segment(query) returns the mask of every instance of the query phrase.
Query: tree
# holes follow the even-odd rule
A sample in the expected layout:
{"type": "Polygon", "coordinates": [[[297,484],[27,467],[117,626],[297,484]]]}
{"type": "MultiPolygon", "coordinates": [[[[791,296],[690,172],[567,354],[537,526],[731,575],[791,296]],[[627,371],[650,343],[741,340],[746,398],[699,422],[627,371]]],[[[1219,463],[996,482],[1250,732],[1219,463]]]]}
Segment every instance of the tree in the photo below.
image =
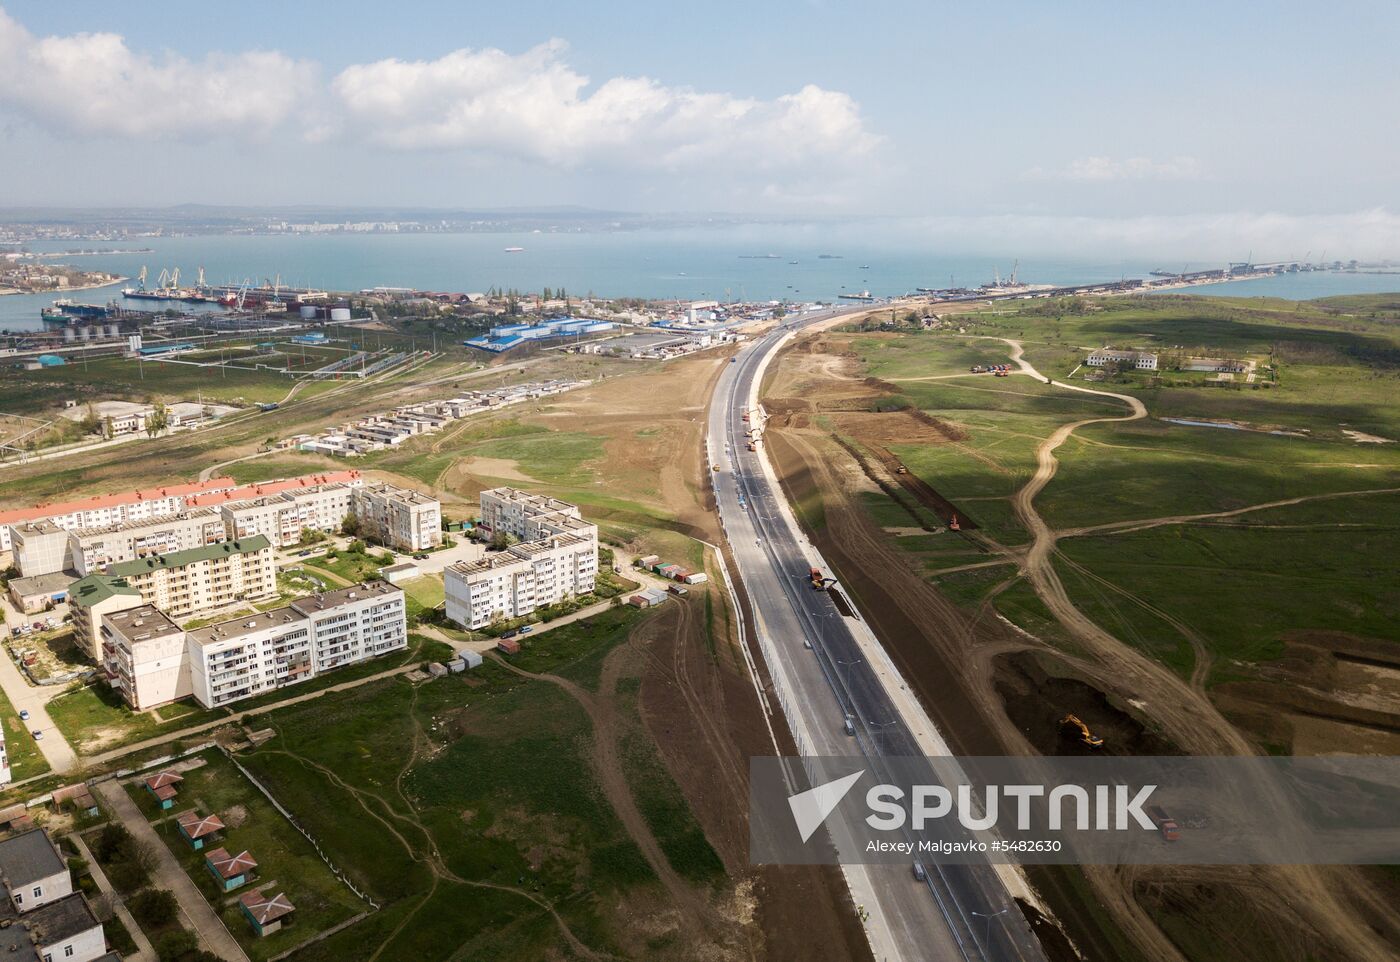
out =
{"type": "Polygon", "coordinates": [[[84,434],[96,434],[100,432],[102,428],[102,422],[96,413],[92,403],[89,401],[86,408],[86,413],[80,424],[84,434]]]}
{"type": "Polygon", "coordinates": [[[507,531],[499,531],[494,533],[489,542],[489,546],[494,550],[503,550],[508,547],[516,541],[515,537],[507,531]]]}
{"type": "Polygon", "coordinates": [[[358,536],[360,532],[360,523],[358,518],[352,513],[346,515],[341,526],[341,534],[354,538],[358,536]]]}
{"type": "Polygon", "coordinates": [[[327,540],[326,533],[318,529],[310,527],[304,527],[300,529],[299,539],[300,543],[304,545],[316,544],[327,540]]]}
{"type": "Polygon", "coordinates": [[[157,937],[153,942],[160,962],[181,962],[191,954],[198,950],[198,941],[195,934],[185,929],[181,928],[168,931],[157,937]]]}
{"type": "Polygon", "coordinates": [[[169,423],[168,412],[163,402],[158,399],[153,402],[151,411],[145,419],[145,427],[148,437],[155,437],[161,433],[167,428],[169,423]]]}
{"type": "Polygon", "coordinates": [[[170,891],[159,889],[146,889],[130,899],[128,904],[133,914],[144,928],[160,928],[167,925],[175,919],[178,909],[176,899],[170,891]]]}

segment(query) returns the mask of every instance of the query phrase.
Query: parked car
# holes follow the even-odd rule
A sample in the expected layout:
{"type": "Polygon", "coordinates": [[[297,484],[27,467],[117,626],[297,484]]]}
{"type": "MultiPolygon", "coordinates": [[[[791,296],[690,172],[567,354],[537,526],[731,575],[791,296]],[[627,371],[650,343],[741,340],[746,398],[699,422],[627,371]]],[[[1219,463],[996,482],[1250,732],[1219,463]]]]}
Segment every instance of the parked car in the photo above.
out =
{"type": "Polygon", "coordinates": [[[19,713],[21,720],[28,720],[29,716],[29,711],[22,709],[19,713]]]}
{"type": "Polygon", "coordinates": [[[524,635],[529,633],[533,631],[533,626],[529,625],[525,625],[518,630],[518,634],[524,635]]]}
{"type": "Polygon", "coordinates": [[[36,740],[42,740],[43,736],[42,730],[36,730],[31,731],[33,736],[36,740]]]}
{"type": "Polygon", "coordinates": [[[426,560],[429,556],[426,552],[421,552],[413,555],[414,560],[426,560]]]}
{"type": "Polygon", "coordinates": [[[521,632],[517,629],[513,629],[502,633],[499,637],[501,639],[509,639],[514,637],[521,632]]]}

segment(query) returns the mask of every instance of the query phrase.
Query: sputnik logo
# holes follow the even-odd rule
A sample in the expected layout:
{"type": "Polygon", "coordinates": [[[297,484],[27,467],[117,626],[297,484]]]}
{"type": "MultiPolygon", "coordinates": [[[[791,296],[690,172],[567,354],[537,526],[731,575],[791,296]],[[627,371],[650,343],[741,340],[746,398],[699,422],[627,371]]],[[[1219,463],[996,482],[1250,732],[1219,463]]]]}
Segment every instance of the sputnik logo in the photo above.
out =
{"type": "Polygon", "coordinates": [[[866,773],[863,769],[848,775],[793,795],[788,798],[788,803],[803,842],[807,842],[859,779],[866,773]]]}

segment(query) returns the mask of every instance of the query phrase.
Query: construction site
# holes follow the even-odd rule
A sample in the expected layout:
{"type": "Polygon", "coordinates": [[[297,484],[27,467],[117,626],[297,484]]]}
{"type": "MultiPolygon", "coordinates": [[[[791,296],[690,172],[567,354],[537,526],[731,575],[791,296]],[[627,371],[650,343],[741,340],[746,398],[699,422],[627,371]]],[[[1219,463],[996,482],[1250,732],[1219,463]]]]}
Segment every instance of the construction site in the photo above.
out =
{"type": "MultiPolygon", "coordinates": [[[[1400,666],[1388,645],[1332,636],[1292,640],[1265,680],[1232,680],[1206,692],[1207,661],[1186,679],[1132,650],[1082,614],[1063,589],[1035,531],[1039,517],[1031,501],[1051,477],[1043,471],[1015,475],[1014,513],[1032,534],[1016,535],[995,498],[949,499],[907,467],[899,453],[943,449],[973,459],[983,456],[977,427],[910,405],[899,385],[871,376],[859,352],[860,338],[891,339],[900,335],[851,333],[849,325],[792,340],[764,383],[762,440],[806,532],[840,578],[958,754],[1151,755],[1253,753],[1257,744],[1276,744],[1286,726],[1295,752],[1313,744],[1308,721],[1289,727],[1268,707],[1269,699],[1314,716],[1373,725],[1359,743],[1393,752],[1394,741],[1380,736],[1400,719],[1400,666]],[[932,572],[975,573],[986,590],[971,599],[935,586],[932,572]],[[1360,690],[1324,692],[1325,679],[1356,679],[1364,664],[1368,673],[1360,690]],[[994,534],[978,522],[995,519],[994,534]]],[[[1242,959],[1382,957],[1400,936],[1383,906],[1397,894],[1393,880],[1373,869],[1181,867],[1038,867],[1025,873],[1078,951],[1065,958],[1242,959]],[[1242,937],[1240,929],[1268,929],[1268,938],[1242,937]]],[[[915,379],[973,377],[981,371],[963,366],[964,374],[920,374],[915,379]]],[[[812,571],[812,587],[824,587],[826,572],[812,571]]],[[[1020,351],[1005,347],[1012,372],[1020,351]]],[[[1040,443],[1064,443],[1065,430],[1040,443]]]]}

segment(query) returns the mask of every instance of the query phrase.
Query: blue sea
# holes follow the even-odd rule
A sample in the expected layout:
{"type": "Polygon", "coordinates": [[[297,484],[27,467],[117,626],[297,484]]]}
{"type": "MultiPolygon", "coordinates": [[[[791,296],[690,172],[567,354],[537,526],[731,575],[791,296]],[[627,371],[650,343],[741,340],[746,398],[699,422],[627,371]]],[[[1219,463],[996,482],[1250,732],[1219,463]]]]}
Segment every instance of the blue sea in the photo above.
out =
{"type": "MultiPolygon", "coordinates": [[[[1015,259],[920,249],[903,237],[882,242],[878,231],[792,225],[748,225],[709,228],[640,230],[623,232],[328,235],[201,235],[134,239],[122,242],[48,242],[28,245],[36,252],[84,247],[151,247],[151,253],[94,255],[66,259],[69,264],[133,276],[145,265],[153,279],[164,269],[180,268],[182,283],[192,284],[200,266],[211,283],[258,283],[280,277],[283,285],[354,291],[377,286],[469,292],[500,288],[537,291],[546,286],[578,295],[697,299],[763,299],[832,300],[842,293],[903,294],[920,287],[974,286],[1010,275],[1015,259]]],[[[1345,293],[1400,290],[1400,276],[1312,273],[1196,288],[1194,293],[1303,299],[1345,293]]],[[[1022,256],[1018,268],[1021,281],[1058,285],[1143,277],[1159,263],[1022,256]]],[[[38,329],[40,308],[52,303],[53,295],[0,296],[0,330],[38,329]]],[[[74,300],[101,303],[120,296],[119,287],[76,292],[74,300]]],[[[152,301],[129,303],[131,307],[153,309],[152,301]]]]}

